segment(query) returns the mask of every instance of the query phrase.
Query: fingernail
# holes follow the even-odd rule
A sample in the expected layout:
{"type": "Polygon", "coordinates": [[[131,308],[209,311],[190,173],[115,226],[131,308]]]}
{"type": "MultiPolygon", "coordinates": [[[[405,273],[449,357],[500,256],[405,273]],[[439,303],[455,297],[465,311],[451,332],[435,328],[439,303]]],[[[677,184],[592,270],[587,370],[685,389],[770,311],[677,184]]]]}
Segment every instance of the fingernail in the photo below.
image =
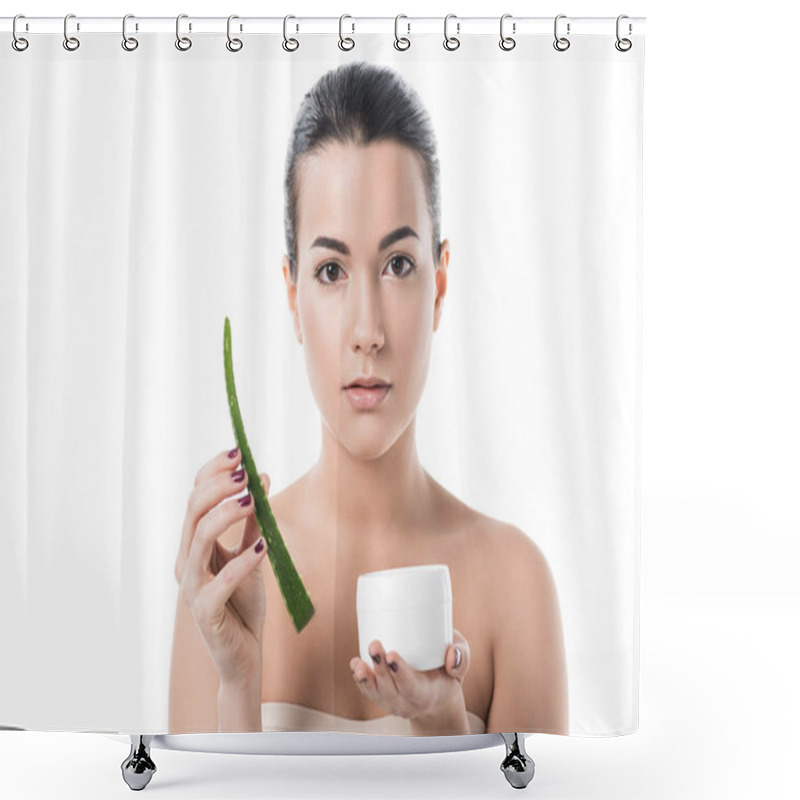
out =
{"type": "Polygon", "coordinates": [[[254,548],[255,552],[260,554],[263,551],[265,544],[263,537],[258,539],[258,541],[254,548]]]}
{"type": "Polygon", "coordinates": [[[228,452],[228,457],[231,459],[235,458],[239,451],[238,452],[238,447],[236,447],[228,452]]]}
{"type": "Polygon", "coordinates": [[[398,668],[398,666],[396,662],[387,662],[387,663],[389,667],[393,672],[397,672],[398,668]]]}
{"type": "Polygon", "coordinates": [[[458,668],[460,666],[461,660],[461,650],[457,646],[456,651],[456,658],[454,664],[454,668],[458,668]]]}
{"type": "Polygon", "coordinates": [[[380,654],[376,654],[371,656],[374,663],[379,664],[381,663],[381,658],[380,654]]]}
{"type": "Polygon", "coordinates": [[[235,482],[243,482],[245,473],[243,469],[240,469],[232,473],[232,477],[235,482]]]}
{"type": "Polygon", "coordinates": [[[242,497],[237,500],[238,504],[243,507],[249,505],[251,501],[251,495],[248,493],[246,496],[242,497]]]}

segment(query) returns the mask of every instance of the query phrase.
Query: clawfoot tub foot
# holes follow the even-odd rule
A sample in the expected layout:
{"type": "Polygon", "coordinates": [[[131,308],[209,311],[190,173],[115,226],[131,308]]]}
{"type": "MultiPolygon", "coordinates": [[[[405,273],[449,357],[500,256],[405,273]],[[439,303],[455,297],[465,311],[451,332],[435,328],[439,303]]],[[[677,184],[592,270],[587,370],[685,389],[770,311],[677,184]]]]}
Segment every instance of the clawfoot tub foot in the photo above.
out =
{"type": "Polygon", "coordinates": [[[132,790],[140,790],[146,788],[157,768],[150,756],[150,743],[153,739],[153,735],[138,735],[130,734],[131,742],[131,749],[127,758],[122,762],[121,767],[123,778],[132,790]]]}
{"type": "Polygon", "coordinates": [[[517,733],[502,733],[506,748],[506,756],[501,765],[501,769],[510,785],[515,788],[522,789],[528,785],[534,776],[535,766],[533,759],[527,755],[524,745],[524,737],[517,733]]]}

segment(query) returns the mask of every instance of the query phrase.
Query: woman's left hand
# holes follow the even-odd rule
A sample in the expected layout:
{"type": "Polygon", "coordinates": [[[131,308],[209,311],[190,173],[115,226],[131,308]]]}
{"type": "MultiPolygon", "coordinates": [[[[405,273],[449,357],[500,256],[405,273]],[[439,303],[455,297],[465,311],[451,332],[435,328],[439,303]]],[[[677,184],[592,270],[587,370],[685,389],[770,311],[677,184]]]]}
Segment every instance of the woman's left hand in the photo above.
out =
{"type": "Polygon", "coordinates": [[[350,666],[354,681],[365,695],[392,714],[411,720],[421,718],[432,719],[452,713],[454,709],[463,708],[464,701],[461,683],[469,670],[470,660],[470,650],[468,642],[460,632],[454,629],[454,640],[446,652],[444,667],[422,671],[413,669],[394,651],[385,652],[379,639],[372,641],[368,648],[373,661],[372,667],[358,657],[351,659],[350,666]]]}

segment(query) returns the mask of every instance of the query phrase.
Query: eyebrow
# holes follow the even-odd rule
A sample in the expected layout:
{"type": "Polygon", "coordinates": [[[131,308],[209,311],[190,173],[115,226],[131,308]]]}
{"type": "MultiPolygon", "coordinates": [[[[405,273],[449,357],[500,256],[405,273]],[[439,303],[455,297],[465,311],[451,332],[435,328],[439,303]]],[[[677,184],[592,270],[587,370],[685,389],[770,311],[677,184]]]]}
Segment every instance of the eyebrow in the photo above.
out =
{"type": "MultiPolygon", "coordinates": [[[[404,238],[411,236],[419,239],[418,234],[409,226],[402,226],[383,237],[380,242],[378,248],[379,252],[385,249],[397,241],[404,238]]],[[[344,255],[350,255],[349,249],[345,243],[332,237],[322,236],[318,236],[310,247],[323,247],[334,250],[344,255]]]]}

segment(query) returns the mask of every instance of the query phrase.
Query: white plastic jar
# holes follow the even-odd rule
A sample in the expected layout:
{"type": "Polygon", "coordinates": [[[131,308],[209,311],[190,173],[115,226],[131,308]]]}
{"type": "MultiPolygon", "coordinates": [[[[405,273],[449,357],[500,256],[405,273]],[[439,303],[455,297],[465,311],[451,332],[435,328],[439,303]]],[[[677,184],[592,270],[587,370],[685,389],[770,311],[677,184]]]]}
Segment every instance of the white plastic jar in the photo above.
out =
{"type": "Polygon", "coordinates": [[[447,649],[453,642],[452,607],[452,592],[449,568],[441,563],[390,569],[358,575],[356,601],[360,657],[367,663],[374,666],[368,648],[371,641],[380,640],[385,652],[395,651],[415,670],[428,670],[444,666],[447,649]]]}

